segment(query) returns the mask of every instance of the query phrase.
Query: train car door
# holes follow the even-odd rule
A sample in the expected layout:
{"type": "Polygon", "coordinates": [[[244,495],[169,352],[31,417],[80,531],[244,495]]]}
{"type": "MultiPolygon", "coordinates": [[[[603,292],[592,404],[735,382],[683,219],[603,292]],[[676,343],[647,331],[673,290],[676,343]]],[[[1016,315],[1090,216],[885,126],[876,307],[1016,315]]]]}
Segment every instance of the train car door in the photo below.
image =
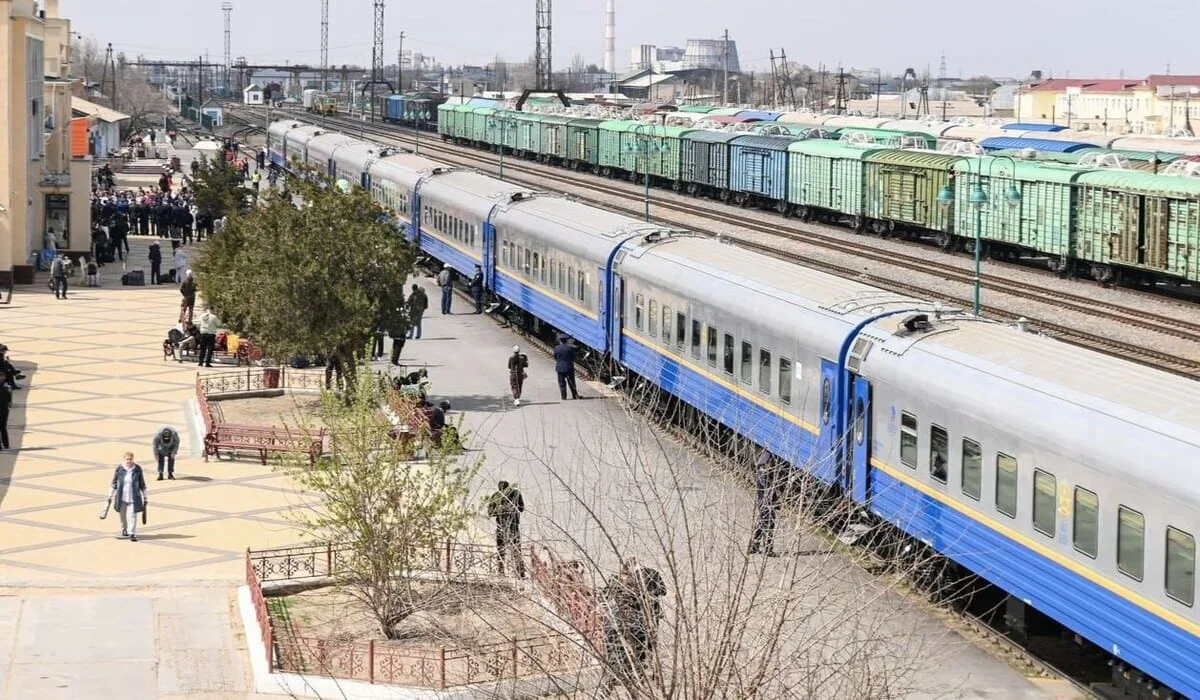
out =
{"type": "Polygon", "coordinates": [[[850,483],[846,484],[847,491],[851,493],[856,502],[863,503],[867,500],[870,488],[869,478],[870,472],[870,456],[872,436],[871,427],[871,388],[869,380],[850,373],[849,432],[846,442],[848,455],[846,473],[850,483]]]}
{"type": "Polygon", "coordinates": [[[832,482],[837,479],[838,456],[837,449],[839,444],[838,435],[838,418],[834,404],[837,392],[838,376],[838,363],[822,359],[821,370],[819,428],[816,452],[813,456],[813,474],[823,481],[832,482]]]}
{"type": "Polygon", "coordinates": [[[371,178],[369,173],[364,171],[361,175],[360,179],[360,183],[363,189],[369,192],[371,191],[371,178]]]}
{"type": "Polygon", "coordinates": [[[484,277],[485,289],[495,292],[495,244],[496,234],[495,229],[491,222],[491,218],[495,216],[495,207],[488,220],[484,221],[482,227],[482,265],[484,277]]]}
{"type": "Polygon", "coordinates": [[[614,266],[611,281],[610,297],[611,301],[609,324],[610,346],[609,350],[614,361],[619,362],[622,356],[623,340],[622,330],[625,304],[622,278],[614,266]]]}

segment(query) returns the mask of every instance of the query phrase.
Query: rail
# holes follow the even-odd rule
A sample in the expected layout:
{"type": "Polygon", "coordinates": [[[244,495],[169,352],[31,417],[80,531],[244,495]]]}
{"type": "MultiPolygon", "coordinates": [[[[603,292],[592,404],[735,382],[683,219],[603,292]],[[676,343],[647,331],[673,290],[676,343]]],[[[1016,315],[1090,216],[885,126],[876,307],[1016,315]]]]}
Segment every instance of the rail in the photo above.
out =
{"type": "MultiPolygon", "coordinates": [[[[440,645],[401,648],[381,640],[346,641],[293,634],[285,626],[277,631],[261,584],[268,582],[301,581],[338,574],[341,556],[349,547],[333,543],[246,551],[246,577],[270,672],[290,672],[377,683],[385,683],[443,689],[577,670],[590,663],[594,653],[572,635],[548,634],[507,641],[455,648],[440,645]]],[[[468,574],[499,575],[494,548],[470,543],[447,542],[432,549],[421,570],[451,575],[468,574]]]]}
{"type": "Polygon", "coordinates": [[[296,370],[285,367],[261,367],[250,366],[243,369],[197,374],[197,392],[206,396],[229,394],[277,389],[319,390],[324,387],[324,373],[320,370],[296,370]]]}

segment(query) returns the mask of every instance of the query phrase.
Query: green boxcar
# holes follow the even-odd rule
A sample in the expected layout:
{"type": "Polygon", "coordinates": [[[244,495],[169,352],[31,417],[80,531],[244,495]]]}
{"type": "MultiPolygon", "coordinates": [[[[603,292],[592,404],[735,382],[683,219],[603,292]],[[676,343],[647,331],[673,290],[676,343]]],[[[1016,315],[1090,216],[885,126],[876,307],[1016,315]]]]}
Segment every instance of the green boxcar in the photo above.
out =
{"type": "Polygon", "coordinates": [[[673,126],[663,126],[640,123],[622,134],[623,170],[675,182],[679,181],[683,146],[680,137],[692,130],[673,126]]]}
{"type": "Polygon", "coordinates": [[[1200,280],[1200,263],[1195,252],[1200,246],[1200,179],[1122,170],[1095,170],[1081,173],[1076,181],[1079,188],[1076,216],[1077,258],[1093,265],[1092,274],[1099,279],[1109,281],[1122,268],[1126,271],[1145,271],[1147,277],[1170,276],[1195,282],[1200,280]]]}
{"type": "Polygon", "coordinates": [[[989,243],[1000,243],[1027,253],[1032,252],[1049,256],[1049,267],[1062,271],[1072,258],[1072,216],[1074,195],[1072,183],[1085,171],[1072,166],[1023,162],[1019,160],[984,156],[964,158],[957,163],[954,208],[954,229],[956,234],[972,242],[976,235],[975,220],[976,210],[969,201],[972,187],[979,183],[989,201],[980,210],[980,238],[989,243]],[[1020,201],[1014,205],[1008,201],[1008,193],[1013,186],[1021,194],[1020,201]]]}
{"type": "Polygon", "coordinates": [[[848,217],[856,226],[865,220],[864,196],[865,176],[865,158],[878,149],[860,147],[831,140],[811,139],[793,143],[789,147],[789,202],[796,206],[796,212],[803,217],[818,210],[836,214],[838,219],[848,217]]]}
{"type": "Polygon", "coordinates": [[[902,147],[918,146],[932,150],[937,148],[937,138],[924,133],[918,132],[851,127],[836,128],[836,135],[841,139],[858,135],[869,143],[879,146],[902,147]]]}
{"type": "Polygon", "coordinates": [[[519,112],[509,112],[516,121],[515,134],[515,150],[522,155],[535,155],[541,152],[541,129],[542,115],[537,113],[519,112]]]}
{"type": "Polygon", "coordinates": [[[711,106],[701,105],[684,105],[679,107],[678,111],[683,112],[706,114],[711,112],[716,108],[711,106]]]}
{"type": "Polygon", "coordinates": [[[598,128],[599,132],[598,145],[599,151],[598,166],[608,174],[615,172],[631,172],[633,165],[633,154],[624,152],[623,135],[634,128],[640,126],[640,122],[625,120],[609,120],[601,123],[598,128]]]}
{"type": "Polygon", "coordinates": [[[492,116],[498,111],[489,107],[470,107],[467,113],[466,134],[465,138],[471,141],[479,143],[493,143],[491,138],[494,128],[492,124],[492,116]]]}
{"type": "Polygon", "coordinates": [[[582,118],[569,120],[567,128],[567,143],[568,165],[574,168],[597,168],[599,163],[599,126],[603,120],[582,118]]]}
{"type": "Polygon", "coordinates": [[[938,204],[937,197],[943,187],[949,183],[958,157],[934,152],[886,149],[874,151],[866,157],[866,174],[865,205],[866,215],[875,221],[876,230],[882,231],[894,224],[904,224],[942,233],[942,244],[947,247],[953,241],[952,234],[953,217],[946,209],[938,204]]]}
{"type": "Polygon", "coordinates": [[[438,133],[446,138],[451,138],[459,136],[456,132],[457,104],[444,103],[438,106],[438,133]]]}
{"type": "Polygon", "coordinates": [[[546,115],[542,117],[539,155],[545,160],[551,160],[558,162],[567,160],[567,147],[568,141],[567,126],[571,119],[558,116],[546,115]]]}

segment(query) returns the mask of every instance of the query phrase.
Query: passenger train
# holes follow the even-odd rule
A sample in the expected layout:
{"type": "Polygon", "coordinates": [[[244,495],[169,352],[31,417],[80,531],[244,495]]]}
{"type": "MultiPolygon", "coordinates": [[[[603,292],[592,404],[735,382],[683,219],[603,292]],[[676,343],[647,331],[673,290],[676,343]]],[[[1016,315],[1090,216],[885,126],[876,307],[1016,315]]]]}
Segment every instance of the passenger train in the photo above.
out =
{"type": "Polygon", "coordinates": [[[637,220],[289,121],[269,126],[269,155],[275,164],[306,163],[370,189],[422,250],[467,276],[480,264],[490,293],[574,338],[642,385],[648,382],[820,480],[876,523],[886,523],[1009,594],[1010,609],[1039,611],[1115,657],[1114,679],[1141,692],[1160,685],[1184,696],[1200,697],[1200,615],[1196,608],[1196,533],[1200,531],[1200,383],[790,263],[723,242],[637,220]]]}

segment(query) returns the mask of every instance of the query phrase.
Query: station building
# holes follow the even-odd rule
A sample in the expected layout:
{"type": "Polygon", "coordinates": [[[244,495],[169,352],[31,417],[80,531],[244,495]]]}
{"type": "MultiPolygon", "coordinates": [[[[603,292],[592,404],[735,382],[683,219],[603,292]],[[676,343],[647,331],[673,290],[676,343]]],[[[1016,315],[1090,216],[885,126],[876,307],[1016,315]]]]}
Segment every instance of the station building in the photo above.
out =
{"type": "Polygon", "coordinates": [[[5,126],[0,143],[0,285],[33,283],[36,253],[42,248],[46,227],[53,227],[66,248],[86,247],[90,231],[90,194],[92,158],[87,153],[89,117],[80,122],[73,118],[71,64],[70,21],[58,15],[58,0],[0,0],[0,123],[5,126]]]}
{"type": "Polygon", "coordinates": [[[1181,135],[1200,132],[1200,75],[1174,75],[1158,74],[1141,78],[1093,79],[1053,78],[1020,87],[1014,96],[1015,121],[1024,122],[1048,121],[1078,129],[1083,128],[1113,134],[1181,135]]]}

